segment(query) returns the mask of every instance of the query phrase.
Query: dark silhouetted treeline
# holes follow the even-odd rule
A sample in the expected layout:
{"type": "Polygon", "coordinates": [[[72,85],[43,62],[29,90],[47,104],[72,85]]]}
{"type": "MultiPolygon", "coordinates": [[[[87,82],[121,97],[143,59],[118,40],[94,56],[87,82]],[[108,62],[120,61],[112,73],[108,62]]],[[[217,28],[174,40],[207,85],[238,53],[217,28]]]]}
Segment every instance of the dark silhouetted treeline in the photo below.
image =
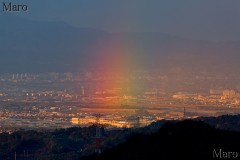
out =
{"type": "Polygon", "coordinates": [[[84,158],[84,160],[141,160],[139,159],[148,160],[176,160],[180,159],[187,160],[185,159],[194,160],[204,160],[213,159],[213,154],[214,148],[217,152],[221,148],[223,151],[236,152],[240,153],[240,133],[238,132],[219,130],[214,128],[203,122],[197,121],[189,121],[185,121],[174,123],[166,123],[158,132],[151,135],[137,134],[130,137],[127,142],[119,145],[105,152],[100,155],[94,155],[84,158]]]}
{"type": "Polygon", "coordinates": [[[227,151],[237,151],[240,147],[240,136],[239,127],[240,115],[231,116],[227,115],[226,116],[203,118],[199,118],[194,120],[182,121],[173,121],[161,120],[143,128],[131,129],[124,129],[106,130],[102,128],[103,137],[102,146],[103,153],[99,156],[93,155],[95,146],[95,138],[96,126],[84,127],[76,127],[65,129],[58,129],[54,131],[25,131],[23,130],[17,131],[11,134],[5,133],[0,133],[0,160],[13,160],[16,154],[18,160],[78,160],[84,157],[88,160],[101,159],[108,160],[121,159],[125,160],[132,159],[181,159],[211,159],[212,155],[213,149],[223,149],[227,151]]]}

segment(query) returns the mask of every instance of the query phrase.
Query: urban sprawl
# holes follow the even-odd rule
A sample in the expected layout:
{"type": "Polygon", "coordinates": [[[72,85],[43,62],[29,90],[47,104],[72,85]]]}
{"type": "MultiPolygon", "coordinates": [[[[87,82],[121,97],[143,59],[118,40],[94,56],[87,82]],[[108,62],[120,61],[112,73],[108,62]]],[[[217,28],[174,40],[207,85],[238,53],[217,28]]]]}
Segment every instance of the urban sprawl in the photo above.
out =
{"type": "Polygon", "coordinates": [[[96,119],[100,118],[99,122],[107,128],[125,128],[146,126],[155,121],[163,119],[174,119],[193,118],[201,116],[217,116],[225,114],[236,114],[240,113],[240,85],[239,81],[240,77],[234,74],[224,75],[213,74],[204,72],[198,73],[180,73],[171,69],[169,72],[161,73],[154,71],[137,71],[121,74],[113,72],[99,72],[65,73],[8,73],[0,75],[0,121],[1,125],[0,132],[11,132],[21,129],[27,130],[36,129],[47,129],[66,128],[74,126],[88,126],[96,123],[96,119]]]}

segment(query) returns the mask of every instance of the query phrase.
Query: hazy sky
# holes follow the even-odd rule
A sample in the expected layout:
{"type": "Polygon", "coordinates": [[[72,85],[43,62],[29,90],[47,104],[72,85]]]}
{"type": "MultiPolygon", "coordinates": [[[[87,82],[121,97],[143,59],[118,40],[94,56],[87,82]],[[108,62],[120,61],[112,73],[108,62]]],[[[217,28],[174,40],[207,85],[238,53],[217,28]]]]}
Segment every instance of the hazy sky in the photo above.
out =
{"type": "Polygon", "coordinates": [[[162,32],[198,39],[225,40],[240,40],[240,0],[14,0],[20,3],[25,3],[29,4],[29,12],[20,15],[32,19],[54,21],[63,21],[72,25],[80,27],[88,27],[102,29],[110,31],[141,31],[162,32]]]}

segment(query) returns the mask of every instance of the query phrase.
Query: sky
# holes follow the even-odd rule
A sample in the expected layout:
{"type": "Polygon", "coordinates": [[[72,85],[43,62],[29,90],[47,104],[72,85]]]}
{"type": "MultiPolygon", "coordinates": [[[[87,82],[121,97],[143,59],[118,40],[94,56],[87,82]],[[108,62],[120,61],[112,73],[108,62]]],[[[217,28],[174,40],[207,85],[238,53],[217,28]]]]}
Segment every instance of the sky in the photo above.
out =
{"type": "Polygon", "coordinates": [[[161,32],[193,39],[214,40],[236,40],[240,41],[240,0],[159,0],[14,0],[11,2],[24,3],[29,5],[29,13],[21,13],[20,16],[30,19],[45,21],[62,21],[77,27],[83,27],[100,29],[113,32],[123,32],[127,31],[134,32],[161,32]]]}

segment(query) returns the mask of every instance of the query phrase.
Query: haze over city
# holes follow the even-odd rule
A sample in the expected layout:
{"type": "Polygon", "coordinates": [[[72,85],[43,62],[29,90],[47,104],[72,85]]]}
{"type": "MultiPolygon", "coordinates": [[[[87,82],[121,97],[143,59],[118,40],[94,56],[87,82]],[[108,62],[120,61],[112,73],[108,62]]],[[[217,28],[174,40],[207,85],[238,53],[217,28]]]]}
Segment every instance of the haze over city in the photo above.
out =
{"type": "MultiPolygon", "coordinates": [[[[185,127],[184,120],[204,122],[218,129],[223,129],[239,131],[239,127],[233,123],[239,119],[240,107],[240,53],[240,1],[236,0],[227,1],[223,0],[202,1],[180,0],[163,1],[153,0],[123,0],[119,1],[103,0],[42,0],[38,1],[30,0],[8,0],[1,1],[0,22],[0,145],[0,158],[10,159],[17,156],[21,159],[35,158],[64,159],[61,154],[65,155],[67,159],[77,159],[112,148],[120,143],[125,142],[130,135],[137,133],[153,135],[167,122],[172,123],[183,122],[185,127]],[[58,135],[65,135],[64,144],[59,140],[58,135]],[[34,139],[24,137],[25,132],[29,135],[33,135],[34,139]],[[18,134],[24,138],[14,138],[18,134]],[[6,144],[11,147],[5,150],[6,144]],[[46,137],[45,132],[50,133],[46,137]]],[[[199,124],[192,124],[201,128],[208,130],[199,124]]]]}

